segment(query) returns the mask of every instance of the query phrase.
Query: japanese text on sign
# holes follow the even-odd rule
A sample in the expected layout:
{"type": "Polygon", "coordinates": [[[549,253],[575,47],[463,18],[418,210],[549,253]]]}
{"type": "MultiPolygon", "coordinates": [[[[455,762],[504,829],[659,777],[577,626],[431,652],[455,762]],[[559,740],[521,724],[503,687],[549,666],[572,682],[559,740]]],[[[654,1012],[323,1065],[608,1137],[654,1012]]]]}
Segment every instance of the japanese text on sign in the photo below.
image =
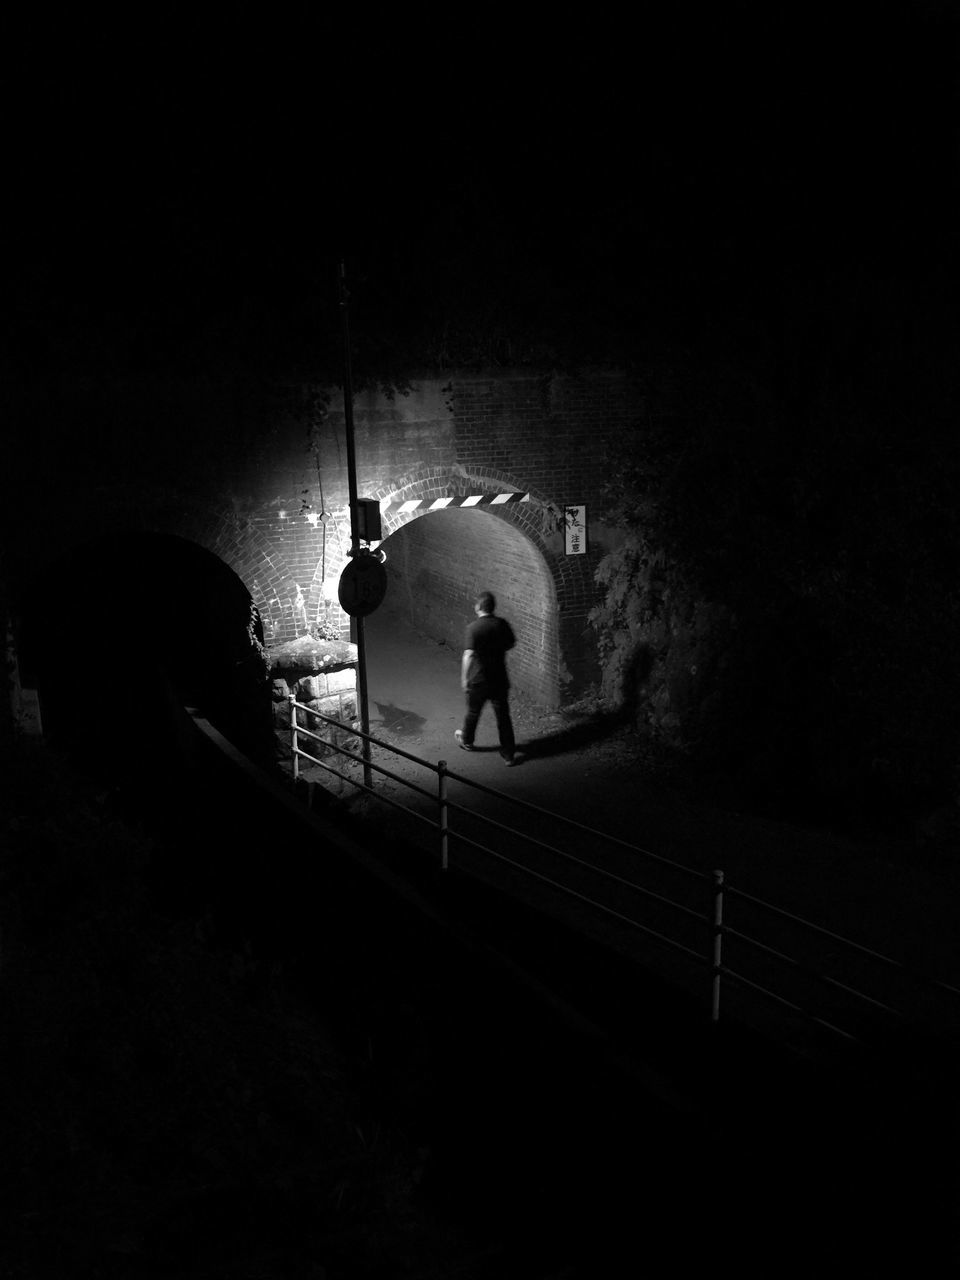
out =
{"type": "Polygon", "coordinates": [[[586,507],[582,505],[564,507],[565,554],[570,555],[577,555],[586,554],[587,544],[586,507]]]}

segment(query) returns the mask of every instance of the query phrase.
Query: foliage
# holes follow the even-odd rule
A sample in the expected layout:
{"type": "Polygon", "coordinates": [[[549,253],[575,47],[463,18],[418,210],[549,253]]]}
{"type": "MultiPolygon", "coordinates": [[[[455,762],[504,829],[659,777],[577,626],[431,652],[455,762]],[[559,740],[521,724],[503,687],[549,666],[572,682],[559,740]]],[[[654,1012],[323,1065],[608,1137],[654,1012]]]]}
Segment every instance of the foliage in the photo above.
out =
{"type": "MultiPolygon", "coordinates": [[[[960,703],[954,648],[960,615],[956,575],[960,538],[955,496],[960,467],[952,415],[956,387],[948,357],[949,331],[920,327],[905,335],[890,310],[886,329],[874,315],[850,319],[841,335],[826,326],[809,348],[803,373],[789,371],[797,349],[771,350],[760,340],[720,343],[651,386],[646,411],[611,462],[607,500],[623,540],[597,567],[602,600],[592,614],[605,660],[605,689],[673,740],[743,767],[773,793],[813,788],[825,797],[888,795],[908,804],[956,794],[960,703]]],[[[799,304],[794,326],[806,320],[799,304]]]]}
{"type": "Polygon", "coordinates": [[[318,619],[311,628],[311,637],[317,640],[338,641],[341,639],[341,629],[339,623],[328,618],[322,620],[318,619]]]}

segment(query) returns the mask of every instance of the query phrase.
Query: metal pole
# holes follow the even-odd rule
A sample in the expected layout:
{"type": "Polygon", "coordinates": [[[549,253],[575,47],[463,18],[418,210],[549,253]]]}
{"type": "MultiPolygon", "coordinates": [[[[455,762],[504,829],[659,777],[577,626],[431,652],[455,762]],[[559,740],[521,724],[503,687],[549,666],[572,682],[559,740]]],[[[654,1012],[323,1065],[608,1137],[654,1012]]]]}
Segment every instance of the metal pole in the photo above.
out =
{"type": "MultiPolygon", "coordinates": [[[[353,409],[352,377],[347,289],[346,284],[345,265],[342,260],[339,267],[339,298],[342,322],[343,342],[345,434],[346,442],[351,532],[351,556],[356,556],[360,549],[358,502],[353,409]]],[[[365,735],[369,735],[369,726],[364,629],[364,621],[361,616],[351,617],[351,637],[357,647],[358,706],[361,728],[365,735]]],[[[370,742],[364,736],[362,743],[364,782],[367,787],[372,787],[372,771],[370,767],[370,742]]]]}
{"type": "Polygon", "coordinates": [[[714,1025],[719,1022],[720,1004],[720,989],[722,965],[723,907],[724,872],[720,870],[713,870],[714,890],[713,929],[712,982],[711,1021],[714,1025]]]}
{"type": "Polygon", "coordinates": [[[440,760],[438,764],[439,831],[440,835],[441,869],[445,871],[448,869],[449,861],[448,851],[449,839],[447,792],[447,762],[440,760]]]}
{"type": "Polygon", "coordinates": [[[292,775],[295,783],[299,776],[298,738],[297,713],[295,694],[288,694],[290,725],[290,743],[292,755],[292,775]]]}

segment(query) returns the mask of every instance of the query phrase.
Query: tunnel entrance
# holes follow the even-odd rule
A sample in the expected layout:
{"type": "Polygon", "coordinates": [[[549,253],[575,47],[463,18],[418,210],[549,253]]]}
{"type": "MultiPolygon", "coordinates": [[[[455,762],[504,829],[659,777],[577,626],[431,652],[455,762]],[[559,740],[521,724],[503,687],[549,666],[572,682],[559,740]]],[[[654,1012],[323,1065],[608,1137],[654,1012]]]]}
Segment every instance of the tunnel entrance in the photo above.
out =
{"type": "Polygon", "coordinates": [[[17,641],[22,683],[38,690],[45,736],[59,745],[82,752],[96,768],[98,753],[107,769],[132,768],[132,759],[156,767],[176,744],[175,704],[197,706],[243,751],[265,761],[273,749],[269,691],[258,618],[247,588],[231,568],[206,548],[175,535],[130,531],[106,535],[65,552],[56,561],[38,567],[22,591],[17,641]]]}
{"type": "Polygon", "coordinates": [[[518,640],[510,656],[509,667],[512,685],[538,704],[553,707],[559,704],[558,617],[556,591],[551,573],[537,547],[515,524],[485,508],[437,509],[412,519],[382,542],[389,585],[384,603],[368,621],[371,640],[394,625],[408,626],[460,653],[466,625],[474,620],[473,603],[480,590],[491,589],[497,600],[497,612],[509,619],[518,640]]]}

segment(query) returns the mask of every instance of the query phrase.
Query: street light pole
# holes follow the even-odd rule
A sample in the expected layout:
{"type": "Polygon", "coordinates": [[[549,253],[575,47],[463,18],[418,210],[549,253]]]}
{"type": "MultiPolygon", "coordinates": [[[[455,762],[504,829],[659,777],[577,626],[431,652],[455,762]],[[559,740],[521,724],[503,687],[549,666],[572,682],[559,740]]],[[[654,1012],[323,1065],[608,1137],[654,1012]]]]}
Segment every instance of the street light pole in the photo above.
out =
{"type": "MultiPolygon", "coordinates": [[[[356,557],[360,551],[360,534],[353,413],[353,398],[348,303],[348,292],[346,285],[345,263],[341,261],[339,267],[339,299],[343,339],[344,397],[345,428],[349,494],[351,539],[350,557],[356,557]]],[[[358,708],[361,729],[364,735],[369,734],[366,664],[363,615],[351,616],[351,637],[357,647],[358,708]]],[[[372,780],[370,765],[370,743],[365,735],[362,740],[362,751],[365,786],[370,787],[372,780]]]]}

